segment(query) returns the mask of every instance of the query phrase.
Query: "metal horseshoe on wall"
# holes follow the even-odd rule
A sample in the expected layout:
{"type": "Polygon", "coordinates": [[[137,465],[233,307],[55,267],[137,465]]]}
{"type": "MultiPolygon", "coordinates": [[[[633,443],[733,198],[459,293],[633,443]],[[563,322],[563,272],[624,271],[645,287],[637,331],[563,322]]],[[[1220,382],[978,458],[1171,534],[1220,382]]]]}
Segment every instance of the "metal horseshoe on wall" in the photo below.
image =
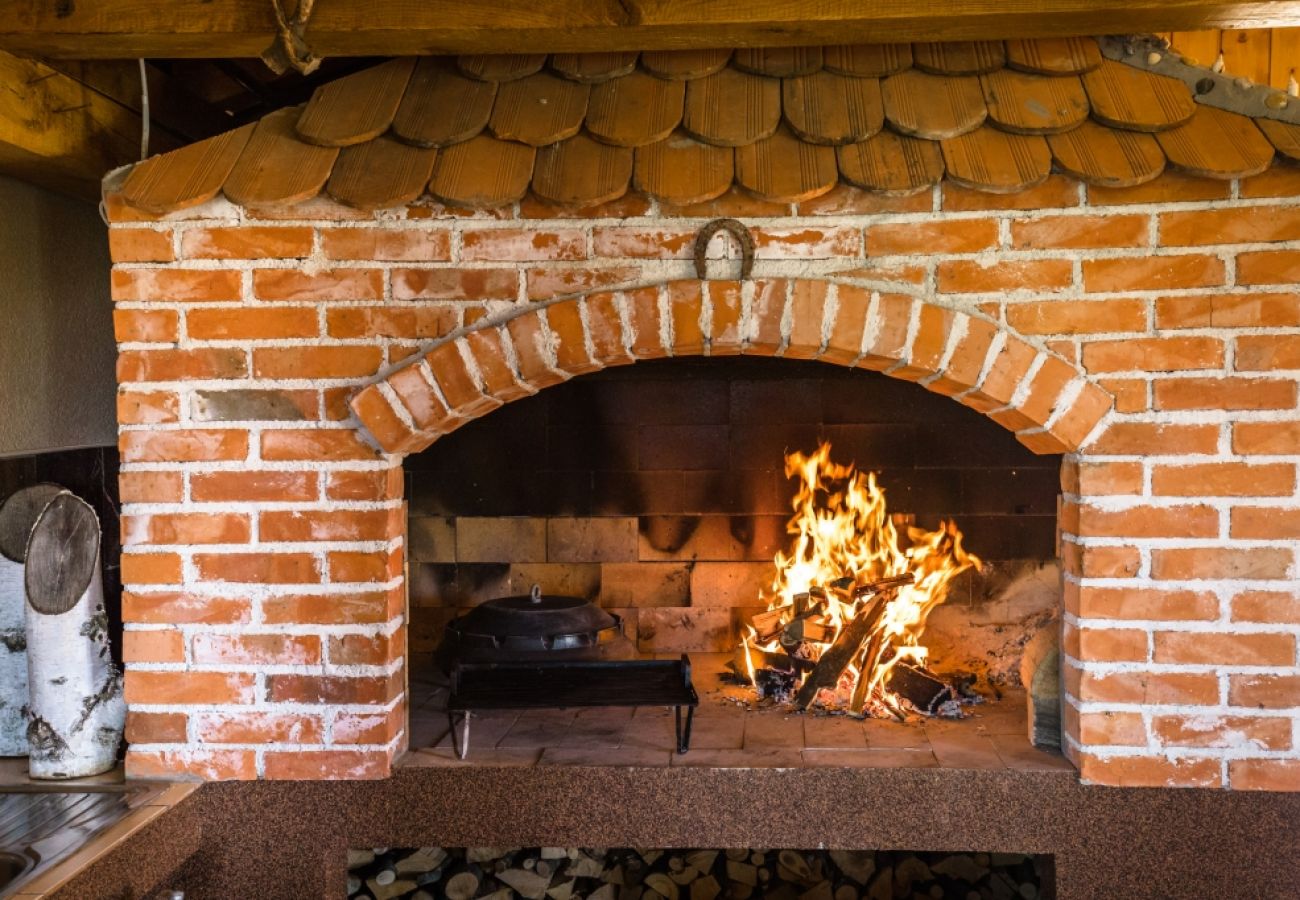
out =
{"type": "Polygon", "coordinates": [[[707,280],[706,250],[712,237],[720,231],[725,231],[737,241],[741,250],[741,259],[740,280],[747,279],[751,273],[754,261],[754,240],[749,230],[738,220],[731,218],[721,218],[710,221],[702,227],[697,237],[694,248],[694,259],[697,278],[707,280]]]}

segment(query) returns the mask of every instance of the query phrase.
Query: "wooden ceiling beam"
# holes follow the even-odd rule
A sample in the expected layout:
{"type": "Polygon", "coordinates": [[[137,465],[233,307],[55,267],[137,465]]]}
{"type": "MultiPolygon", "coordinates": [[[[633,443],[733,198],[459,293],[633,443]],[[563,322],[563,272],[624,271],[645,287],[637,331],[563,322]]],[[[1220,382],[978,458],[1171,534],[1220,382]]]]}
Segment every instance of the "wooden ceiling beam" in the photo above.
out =
{"type": "MultiPolygon", "coordinates": [[[[1300,26],[1300,1],[1216,2],[1212,0],[812,0],[500,0],[490,3],[466,0],[318,0],[305,38],[315,54],[326,57],[416,55],[450,53],[560,52],[978,39],[1085,34],[1300,26]]],[[[0,23],[0,49],[27,56],[75,58],[256,57],[270,45],[275,31],[270,0],[206,0],[202,3],[178,3],[173,0],[100,0],[58,3],[47,0],[9,0],[0,23]]]]}
{"type": "MultiPolygon", "coordinates": [[[[99,199],[101,178],[111,169],[139,158],[142,122],[139,113],[94,89],[42,63],[0,52],[0,115],[0,173],[86,199],[99,199]]],[[[155,131],[150,148],[155,152],[173,148],[180,143],[174,136],[155,131]]]]}

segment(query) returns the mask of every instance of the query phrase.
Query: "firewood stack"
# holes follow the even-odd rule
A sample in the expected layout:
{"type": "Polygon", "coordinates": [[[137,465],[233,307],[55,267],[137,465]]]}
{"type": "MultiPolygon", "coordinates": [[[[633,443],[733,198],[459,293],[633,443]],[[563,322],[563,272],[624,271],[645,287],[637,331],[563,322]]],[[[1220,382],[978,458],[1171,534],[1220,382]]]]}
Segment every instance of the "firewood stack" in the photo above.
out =
{"type": "Polygon", "coordinates": [[[1033,857],[1019,854],[950,853],[915,853],[899,851],[869,851],[572,849],[535,847],[397,850],[388,848],[349,851],[348,897],[352,900],[629,900],[932,900],[939,897],[966,900],[1038,900],[1044,880],[1033,857]]]}
{"type": "MultiPolygon", "coordinates": [[[[853,587],[852,579],[842,579],[795,596],[793,604],[760,613],[749,620],[754,632],[753,640],[738,648],[729,666],[737,677],[753,683],[759,698],[779,703],[791,702],[800,710],[809,708],[825,690],[834,695],[839,689],[842,675],[852,663],[859,673],[870,673],[888,650],[875,628],[900,587],[913,581],[913,575],[904,574],[853,587]],[[858,613],[836,633],[827,614],[832,599],[846,605],[859,602],[858,613]],[[757,648],[779,643],[780,652],[757,648]]],[[[891,669],[884,687],[906,700],[919,713],[932,716],[960,717],[959,696],[954,686],[919,664],[901,661],[891,669]]],[[[868,689],[870,678],[860,676],[852,692],[834,703],[855,715],[870,715],[873,711],[868,689]]]]}

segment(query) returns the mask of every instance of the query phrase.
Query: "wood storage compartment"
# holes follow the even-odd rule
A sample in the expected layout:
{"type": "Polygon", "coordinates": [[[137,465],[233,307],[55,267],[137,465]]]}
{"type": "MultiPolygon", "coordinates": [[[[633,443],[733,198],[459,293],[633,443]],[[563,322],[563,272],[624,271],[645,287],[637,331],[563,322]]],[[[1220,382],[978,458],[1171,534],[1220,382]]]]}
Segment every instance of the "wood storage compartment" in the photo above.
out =
{"type": "Polygon", "coordinates": [[[29,640],[29,715],[30,773],[33,778],[64,779],[99,774],[115,766],[125,718],[121,676],[111,659],[100,567],[100,528],[92,507],[70,493],[61,492],[39,514],[27,542],[24,581],[26,596],[26,627],[29,640]]]}
{"type": "Polygon", "coordinates": [[[894,900],[898,898],[995,898],[999,900],[1035,900],[1056,896],[1052,857],[1015,853],[919,853],[910,851],[753,849],[627,849],[540,847],[462,848],[425,847],[414,849],[383,848],[348,850],[348,897],[352,900],[428,900],[437,896],[452,900],[511,900],[709,900],[894,900]]]}

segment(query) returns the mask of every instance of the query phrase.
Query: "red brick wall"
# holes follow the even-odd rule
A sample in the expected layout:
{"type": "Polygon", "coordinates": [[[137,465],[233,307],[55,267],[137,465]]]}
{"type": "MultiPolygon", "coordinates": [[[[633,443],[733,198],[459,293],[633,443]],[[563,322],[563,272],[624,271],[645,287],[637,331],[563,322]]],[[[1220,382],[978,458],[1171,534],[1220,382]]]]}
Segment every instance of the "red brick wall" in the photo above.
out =
{"type": "Polygon", "coordinates": [[[220,778],[381,776],[405,739],[401,456],[381,454],[358,429],[346,402],[356,389],[456,328],[471,327],[460,364],[444,351],[357,397],[357,408],[381,442],[412,448],[511,396],[617,360],[738,349],[840,362],[860,356],[863,310],[870,310],[867,364],[924,383],[992,416],[1038,450],[1074,449],[1062,472],[1069,749],[1087,781],[1106,783],[1300,789],[1297,561],[1300,332],[1300,220],[1293,203],[1300,177],[1283,168],[1235,185],[1168,176],[1140,189],[1087,189],[1059,177],[1030,192],[1001,198],[948,186],[910,198],[876,198],[844,188],[794,208],[731,197],[690,209],[665,209],[631,196],[606,208],[565,213],[529,200],[503,213],[471,213],[426,205],[371,216],[318,201],[293,210],[241,211],[220,201],[157,223],[110,202],[119,363],[130,772],[220,778]],[[691,291],[604,294],[531,313],[542,299],[690,277],[689,243],[704,219],[735,214],[753,229],[760,250],[752,289],[713,285],[707,303],[691,291]],[[1115,408],[1093,429],[1101,387],[1115,397],[1115,408]],[[847,286],[826,292],[816,279],[832,275],[847,286]]]}

